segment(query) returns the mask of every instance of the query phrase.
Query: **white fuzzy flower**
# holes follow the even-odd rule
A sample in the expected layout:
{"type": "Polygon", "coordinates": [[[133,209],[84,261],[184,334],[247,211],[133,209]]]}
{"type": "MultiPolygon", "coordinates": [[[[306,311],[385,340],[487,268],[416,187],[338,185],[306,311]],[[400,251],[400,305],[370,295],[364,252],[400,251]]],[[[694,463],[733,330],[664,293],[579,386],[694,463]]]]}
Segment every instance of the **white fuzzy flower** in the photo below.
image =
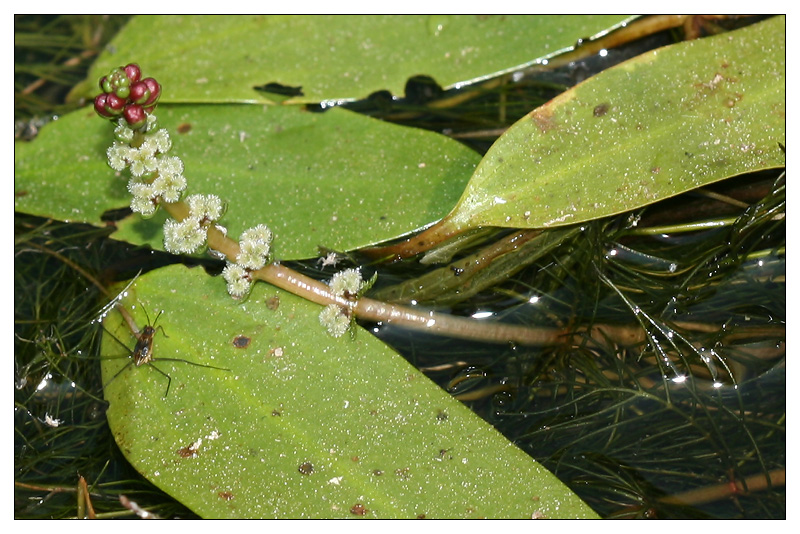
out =
{"type": "Polygon", "coordinates": [[[266,225],[261,224],[243,232],[240,239],[240,252],[236,259],[237,263],[249,269],[254,270],[259,269],[265,265],[269,256],[270,248],[272,237],[272,233],[266,225]]]}
{"type": "Polygon", "coordinates": [[[363,288],[366,283],[362,280],[360,272],[356,269],[347,269],[334,274],[330,283],[330,289],[335,295],[344,297],[350,299],[355,298],[363,288]]]}
{"type": "Polygon", "coordinates": [[[109,166],[116,171],[123,171],[128,165],[127,161],[132,150],[127,144],[115,141],[107,150],[107,155],[109,166]]]}
{"type": "Polygon", "coordinates": [[[153,183],[156,186],[165,202],[172,203],[177,202],[180,198],[181,194],[185,189],[187,185],[186,178],[182,175],[169,175],[163,176],[159,175],[153,183]]]}
{"type": "Polygon", "coordinates": [[[237,264],[251,270],[257,270],[261,268],[266,264],[267,256],[246,246],[240,246],[240,252],[236,258],[237,264]]]}
{"type": "Polygon", "coordinates": [[[213,194],[207,195],[198,195],[192,195],[186,198],[190,213],[189,217],[201,221],[211,222],[219,220],[222,216],[224,212],[224,205],[220,198],[213,194]]]}
{"type": "Polygon", "coordinates": [[[153,183],[156,189],[166,202],[177,202],[180,198],[182,192],[186,189],[187,183],[186,178],[182,175],[183,167],[183,163],[179,158],[173,157],[164,157],[159,159],[158,166],[158,175],[153,183]]]}
{"type": "Polygon", "coordinates": [[[132,211],[139,213],[146,217],[152,216],[155,212],[157,206],[155,200],[159,193],[154,185],[149,183],[137,181],[136,179],[131,179],[128,184],[128,191],[132,194],[131,207],[132,211]]]}
{"type": "Polygon", "coordinates": [[[161,175],[178,175],[183,173],[184,169],[184,164],[180,158],[173,156],[166,156],[159,158],[157,169],[161,175]]]}
{"type": "Polygon", "coordinates": [[[242,233],[241,240],[255,241],[268,244],[272,241],[272,232],[265,224],[260,224],[255,227],[247,229],[242,233]]]}
{"type": "Polygon", "coordinates": [[[129,127],[124,119],[120,119],[120,120],[114,131],[115,137],[120,141],[124,143],[129,144],[133,139],[134,135],[134,131],[129,127]]]}
{"type": "Polygon", "coordinates": [[[150,113],[146,115],[146,124],[142,131],[146,132],[151,132],[158,128],[157,118],[155,114],[150,113]]]}
{"type": "Polygon", "coordinates": [[[347,316],[342,308],[335,304],[330,304],[323,309],[319,316],[320,324],[325,327],[330,335],[337,338],[342,336],[349,328],[351,324],[351,319],[347,316]]]}
{"type": "Polygon", "coordinates": [[[155,214],[157,206],[152,200],[145,197],[133,197],[130,204],[130,207],[133,212],[140,213],[144,218],[150,217],[155,214]]]}
{"type": "Polygon", "coordinates": [[[129,163],[131,174],[136,177],[140,177],[157,169],[158,162],[156,157],[157,145],[151,140],[147,140],[137,149],[132,148],[129,153],[127,159],[129,163]]]}
{"type": "Polygon", "coordinates": [[[128,191],[135,197],[140,197],[148,199],[148,200],[153,199],[158,196],[159,192],[154,183],[143,182],[135,179],[131,179],[128,184],[128,191]]]}
{"type": "Polygon", "coordinates": [[[154,142],[157,149],[161,154],[165,154],[170,150],[171,146],[171,140],[169,134],[167,130],[162,128],[150,135],[150,139],[154,142]]]}
{"type": "Polygon", "coordinates": [[[249,272],[245,268],[238,264],[228,263],[221,274],[227,283],[227,288],[230,295],[235,298],[241,298],[247,294],[250,290],[251,280],[249,276],[249,272]]]}
{"type": "Polygon", "coordinates": [[[166,250],[171,253],[193,253],[204,244],[207,236],[207,231],[206,227],[199,224],[199,221],[190,217],[179,222],[169,218],[164,225],[164,245],[166,250]]]}

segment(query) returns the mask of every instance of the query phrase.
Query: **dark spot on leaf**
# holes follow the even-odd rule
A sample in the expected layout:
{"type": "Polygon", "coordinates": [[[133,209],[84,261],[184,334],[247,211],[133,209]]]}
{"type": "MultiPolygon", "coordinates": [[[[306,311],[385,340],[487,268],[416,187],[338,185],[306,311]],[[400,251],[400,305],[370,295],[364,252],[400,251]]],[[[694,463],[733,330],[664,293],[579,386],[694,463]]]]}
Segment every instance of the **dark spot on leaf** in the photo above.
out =
{"type": "Polygon", "coordinates": [[[384,475],[383,474],[384,472],[382,470],[378,469],[377,469],[373,471],[373,475],[378,476],[384,475]]]}
{"type": "Polygon", "coordinates": [[[280,297],[276,295],[276,296],[271,297],[266,300],[266,305],[269,310],[273,311],[277,310],[280,304],[280,297]]]}
{"type": "Polygon", "coordinates": [[[192,125],[189,123],[181,123],[177,128],[177,132],[180,134],[185,134],[189,132],[192,128],[192,125]]]}
{"type": "Polygon", "coordinates": [[[182,448],[178,449],[177,453],[180,457],[185,458],[192,458],[197,457],[197,452],[199,447],[199,443],[192,443],[192,444],[182,448]]]}
{"type": "Polygon", "coordinates": [[[457,266],[451,266],[450,268],[453,272],[455,276],[460,276],[464,271],[464,269],[456,267],[457,266]]]}
{"type": "Polygon", "coordinates": [[[19,191],[15,191],[15,197],[20,198],[18,197],[22,197],[28,195],[28,192],[25,190],[21,190],[19,191]]]}
{"type": "Polygon", "coordinates": [[[441,410],[437,413],[436,418],[437,420],[441,421],[445,421],[448,419],[448,415],[445,411],[441,410]]]}
{"type": "Polygon", "coordinates": [[[723,102],[723,104],[727,107],[731,108],[735,106],[737,102],[741,101],[743,95],[742,95],[738,93],[734,93],[733,95],[727,97],[723,102]]]}
{"type": "Polygon", "coordinates": [[[360,516],[365,516],[368,512],[368,511],[364,506],[364,505],[360,503],[356,503],[350,510],[352,514],[360,516]]]}
{"type": "Polygon", "coordinates": [[[530,113],[530,118],[537,126],[542,133],[546,133],[556,128],[556,126],[554,122],[551,108],[543,106],[536,109],[530,113]]]}
{"type": "Polygon", "coordinates": [[[650,169],[653,174],[657,174],[660,173],[661,169],[660,167],[654,167],[650,169]]]}
{"type": "Polygon", "coordinates": [[[249,346],[251,340],[248,336],[241,335],[234,338],[233,343],[234,347],[239,348],[245,348],[249,346]]]}
{"type": "Polygon", "coordinates": [[[272,412],[272,416],[281,416],[281,412],[277,410],[273,410],[272,412]]]}
{"type": "Polygon", "coordinates": [[[424,519],[426,518],[426,514],[423,513],[416,516],[417,519],[424,519]]]}
{"type": "Polygon", "coordinates": [[[601,117],[605,115],[608,111],[609,110],[609,106],[607,103],[603,103],[598,105],[594,108],[593,113],[594,117],[601,117]]]}
{"type": "Polygon", "coordinates": [[[314,470],[313,465],[309,462],[305,462],[299,466],[298,469],[299,472],[304,475],[308,475],[312,474],[314,470]]]}
{"type": "Polygon", "coordinates": [[[217,495],[222,499],[226,501],[231,501],[234,497],[234,496],[231,492],[225,491],[217,493],[219,494],[217,495]]]}

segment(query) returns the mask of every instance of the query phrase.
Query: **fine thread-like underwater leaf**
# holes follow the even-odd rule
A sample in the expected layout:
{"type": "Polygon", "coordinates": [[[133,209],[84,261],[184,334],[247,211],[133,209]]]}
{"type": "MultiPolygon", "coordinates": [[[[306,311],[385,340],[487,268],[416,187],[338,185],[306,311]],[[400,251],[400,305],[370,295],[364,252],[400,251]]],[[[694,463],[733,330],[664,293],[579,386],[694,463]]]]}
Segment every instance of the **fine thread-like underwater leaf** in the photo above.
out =
{"type": "Polygon", "coordinates": [[[277,96],[254,90],[271,83],[302,92],[287,99],[286,103],[312,103],[361,99],[377,91],[387,90],[396,96],[402,96],[407,79],[419,75],[430,76],[445,88],[498,75],[571,47],[578,41],[602,33],[632,18],[618,15],[566,16],[484,16],[462,15],[340,16],[138,16],[131,20],[99,58],[90,72],[84,96],[93,96],[97,80],[111,69],[131,61],[139,62],[166,87],[181,87],[162,97],[164,102],[272,102],[277,96]]]}
{"type": "MultiPolygon", "coordinates": [[[[238,105],[163,106],[156,111],[161,126],[169,130],[173,145],[169,153],[183,159],[188,185],[187,194],[216,194],[230,205],[221,222],[234,237],[255,224],[267,224],[276,235],[274,254],[284,260],[315,257],[319,246],[340,250],[348,250],[387,240],[420,228],[444,216],[461,193],[480,156],[460,143],[432,132],[389,124],[339,108],[322,113],[309,113],[298,107],[238,105]]],[[[72,113],[45,127],[35,141],[15,145],[15,210],[68,221],[102,225],[101,215],[106,211],[127,207],[130,201],[125,178],[116,178],[106,162],[105,151],[111,143],[113,125],[98,118],[91,108],[72,113]]],[[[116,239],[163,249],[161,228],[166,215],[161,213],[146,221],[135,213],[119,223],[116,239]]]]}
{"type": "Polygon", "coordinates": [[[607,70],[565,92],[514,124],[490,149],[478,167],[456,207],[434,232],[449,235],[482,226],[537,228],[573,224],[624,212],[742,173],[785,166],[785,17],[776,17],[727,34],[673,45],[646,53],[607,70]]]}
{"type": "MultiPolygon", "coordinates": [[[[258,284],[247,302],[239,303],[229,298],[222,282],[198,270],[175,265],[140,276],[124,301],[144,327],[144,308],[152,319],[162,308],[153,348],[154,365],[172,378],[166,398],[167,378],[148,366],[129,366],[105,388],[109,423],[122,452],[140,473],[201,516],[212,518],[275,517],[373,517],[377,518],[596,517],[592,510],[555,477],[365,330],[335,340],[318,323],[320,307],[265,284],[258,284]],[[158,359],[175,358],[231,369],[226,371],[158,359]]],[[[106,318],[106,326],[117,337],[133,345],[134,339],[116,312],[106,318]]],[[[104,383],[117,374],[127,359],[108,359],[103,362],[104,383]]],[[[126,352],[110,335],[104,335],[103,352],[106,359],[126,352]]]]}

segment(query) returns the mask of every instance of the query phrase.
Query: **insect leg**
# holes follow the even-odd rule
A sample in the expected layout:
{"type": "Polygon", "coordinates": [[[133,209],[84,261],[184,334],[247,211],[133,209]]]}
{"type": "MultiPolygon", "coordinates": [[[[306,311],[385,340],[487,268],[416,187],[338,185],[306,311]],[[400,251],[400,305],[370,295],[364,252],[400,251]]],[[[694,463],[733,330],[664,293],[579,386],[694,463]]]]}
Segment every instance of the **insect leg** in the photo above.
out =
{"type": "Polygon", "coordinates": [[[231,371],[231,369],[225,368],[204,364],[194,362],[183,359],[175,358],[153,358],[154,361],[169,361],[180,362],[192,365],[199,367],[209,368],[226,371],[231,371]]]}
{"type": "Polygon", "coordinates": [[[105,384],[104,383],[103,389],[104,389],[108,386],[124,371],[134,363],[132,359],[119,371],[105,384]]]}
{"type": "Polygon", "coordinates": [[[151,363],[147,361],[147,365],[154,369],[168,379],[168,383],[164,396],[164,398],[166,398],[171,385],[171,377],[166,373],[151,363]]]}

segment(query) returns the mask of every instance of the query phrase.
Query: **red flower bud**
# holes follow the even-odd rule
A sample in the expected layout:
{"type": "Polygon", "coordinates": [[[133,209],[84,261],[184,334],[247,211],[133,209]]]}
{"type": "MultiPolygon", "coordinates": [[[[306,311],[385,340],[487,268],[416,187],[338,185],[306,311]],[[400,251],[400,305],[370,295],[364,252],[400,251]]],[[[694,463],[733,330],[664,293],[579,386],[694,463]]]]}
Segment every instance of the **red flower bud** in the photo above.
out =
{"type": "Polygon", "coordinates": [[[151,106],[155,104],[158,100],[160,96],[161,92],[161,87],[159,83],[153,78],[147,78],[141,81],[146,85],[150,92],[150,97],[142,104],[145,106],[151,106]]]}
{"type": "Polygon", "coordinates": [[[123,116],[128,124],[132,129],[138,129],[145,125],[147,121],[147,115],[142,106],[136,104],[132,104],[125,107],[123,114],[123,116]]]}
{"type": "Polygon", "coordinates": [[[146,82],[140,81],[131,85],[129,98],[136,104],[145,104],[151,96],[150,90],[146,82]]]}
{"type": "Polygon", "coordinates": [[[120,98],[113,93],[107,93],[104,105],[104,108],[107,113],[113,116],[118,116],[123,110],[125,106],[126,101],[120,98]]]}
{"type": "Polygon", "coordinates": [[[114,115],[109,113],[105,110],[107,95],[108,94],[102,93],[95,98],[94,103],[94,108],[97,113],[102,117],[107,118],[113,118],[114,115]]]}
{"type": "Polygon", "coordinates": [[[148,114],[152,113],[161,94],[161,85],[153,78],[147,78],[141,81],[141,71],[138,65],[133,62],[123,67],[119,67],[111,71],[108,75],[101,78],[99,84],[103,92],[94,99],[94,107],[98,114],[106,118],[113,118],[123,115],[129,126],[135,129],[140,128],[146,124],[148,114]]]}
{"type": "Polygon", "coordinates": [[[137,64],[132,63],[125,66],[124,70],[131,84],[135,83],[139,81],[141,76],[141,70],[137,64]]]}

